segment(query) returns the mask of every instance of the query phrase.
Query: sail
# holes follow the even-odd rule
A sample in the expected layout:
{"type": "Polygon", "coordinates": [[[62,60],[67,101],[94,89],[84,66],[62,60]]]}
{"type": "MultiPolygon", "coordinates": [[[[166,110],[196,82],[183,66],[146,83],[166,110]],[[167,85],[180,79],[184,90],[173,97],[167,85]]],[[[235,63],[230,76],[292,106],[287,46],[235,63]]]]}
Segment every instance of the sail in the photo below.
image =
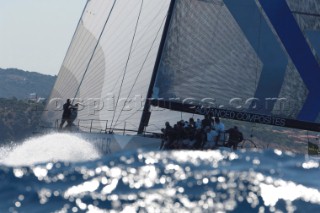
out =
{"type": "Polygon", "coordinates": [[[147,131],[159,131],[167,120],[172,124],[180,120],[187,120],[191,117],[198,118],[196,114],[205,114],[210,113],[215,116],[251,122],[319,131],[320,113],[319,91],[320,69],[320,2],[315,0],[131,0],[89,0],[86,5],[59,73],[44,114],[44,120],[54,123],[61,119],[62,106],[67,98],[71,98],[73,103],[80,103],[77,121],[83,131],[111,129],[127,129],[137,131],[142,121],[147,131]]]}
{"type": "Polygon", "coordinates": [[[44,120],[52,123],[61,119],[62,107],[67,98],[72,99],[73,104],[80,103],[77,121],[82,130],[87,131],[91,128],[95,129],[116,128],[124,128],[137,130],[140,120],[143,106],[161,39],[170,1],[165,0],[89,0],[86,5],[59,73],[44,114],[44,120]]]}
{"type": "Polygon", "coordinates": [[[320,2],[316,0],[243,0],[239,1],[229,0],[177,0],[175,6],[158,70],[152,96],[154,105],[181,111],[197,113],[216,113],[213,115],[233,119],[282,126],[286,126],[319,131],[320,113],[319,93],[320,89],[320,45],[320,2]],[[204,108],[213,110],[205,111],[204,108]]]}

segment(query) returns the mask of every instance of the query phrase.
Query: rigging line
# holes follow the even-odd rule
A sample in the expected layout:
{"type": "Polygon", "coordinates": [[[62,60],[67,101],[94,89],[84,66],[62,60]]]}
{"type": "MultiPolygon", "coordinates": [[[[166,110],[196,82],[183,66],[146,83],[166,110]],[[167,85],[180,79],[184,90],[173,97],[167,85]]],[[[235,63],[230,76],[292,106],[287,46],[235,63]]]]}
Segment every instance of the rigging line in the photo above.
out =
{"type": "Polygon", "coordinates": [[[112,119],[111,123],[110,128],[112,128],[112,126],[114,119],[116,111],[121,93],[122,87],[126,73],[128,65],[128,63],[130,59],[132,51],[132,49],[136,34],[140,18],[142,10],[143,4],[144,1],[142,0],[141,3],[139,14],[137,20],[133,37],[131,42],[130,49],[126,63],[124,70],[124,72],[120,87],[117,99],[115,108],[112,119]]]}
{"type": "MultiPolygon", "coordinates": [[[[152,25],[156,19],[160,14],[160,9],[158,13],[152,20],[151,20],[149,25],[147,26],[149,27],[146,27],[143,34],[146,33],[149,28],[151,28],[152,25]]],[[[120,74],[116,81],[111,91],[113,92],[115,89],[117,84],[120,79],[121,75],[120,74]]],[[[136,46],[135,46],[132,51],[133,53],[140,42],[141,42],[143,37],[139,37],[141,38],[136,42],[136,46]]],[[[161,25],[162,27],[162,24],[161,25]]]]}
{"type": "MultiPolygon", "coordinates": [[[[84,47],[86,47],[85,52],[88,52],[88,41],[90,41],[90,37],[83,32],[84,31],[79,30],[79,34],[77,34],[77,38],[78,42],[82,44],[81,47],[82,48],[75,48],[76,50],[71,55],[75,56],[71,58],[67,63],[73,65],[76,64],[79,66],[79,63],[82,68],[82,64],[86,64],[84,60],[80,60],[78,56],[84,49],[84,47]],[[80,64],[79,62],[80,62],[82,63],[80,64]],[[76,60],[77,59],[79,60],[76,60]]],[[[90,14],[90,16],[96,16],[96,13],[91,12],[90,7],[86,10],[87,15],[90,14]]],[[[94,33],[96,30],[98,25],[94,28],[92,29],[94,33]]],[[[81,21],[82,25],[84,25],[84,21],[82,17],[81,21]]],[[[101,13],[98,20],[103,16],[104,17],[102,13],[101,13]]],[[[76,68],[72,68],[76,70],[78,69],[76,68]]]]}
{"type": "MultiPolygon", "coordinates": [[[[166,44],[170,26],[172,22],[172,18],[175,6],[176,6],[176,0],[171,0],[168,9],[167,13],[167,17],[162,34],[161,39],[157,53],[156,59],[154,64],[152,73],[146,97],[146,100],[150,99],[152,97],[153,89],[154,86],[156,82],[159,67],[162,59],[162,55],[166,44]]],[[[151,113],[150,111],[151,103],[147,100],[144,105],[143,110],[141,114],[140,122],[137,134],[142,134],[149,122],[150,118],[149,113],[151,113]]]]}
{"type": "Polygon", "coordinates": [[[94,49],[93,48],[93,52],[87,65],[83,75],[76,92],[74,97],[72,101],[72,105],[73,103],[73,101],[76,97],[77,96],[80,89],[82,83],[87,72],[92,60],[97,48],[99,44],[104,31],[111,15],[115,5],[117,1],[118,0],[114,0],[114,1],[109,14],[100,34],[94,49]]]}
{"type": "MultiPolygon", "coordinates": [[[[113,19],[117,20],[119,16],[123,13],[123,8],[121,8],[119,13],[114,14],[113,19]]],[[[102,15],[104,18],[105,14],[104,13],[100,13],[99,17],[96,18],[96,20],[100,20],[102,15]]],[[[109,28],[111,28],[115,25],[114,24],[113,22],[109,22],[109,28]]],[[[97,29],[96,25],[94,29],[93,27],[94,31],[93,29],[94,33],[97,29]]],[[[82,62],[84,61],[82,60],[77,60],[82,62]]],[[[83,43],[82,41],[81,43],[83,43]]]]}
{"type": "MultiPolygon", "coordinates": [[[[219,29],[220,23],[220,17],[222,14],[223,7],[225,7],[225,5],[219,5],[221,6],[217,8],[218,12],[216,16],[216,18],[213,24],[214,28],[219,29]]],[[[209,44],[214,50],[214,46],[217,46],[217,39],[218,31],[215,31],[214,29],[212,37],[211,36],[212,40],[213,41],[209,44]]],[[[205,89],[205,84],[201,84],[200,88],[204,90],[205,91],[206,87],[205,89]]],[[[209,59],[212,58],[211,61],[214,61],[214,58],[211,57],[213,56],[212,54],[210,58],[209,56],[209,59]]],[[[213,7],[215,8],[215,4],[213,7]]]]}
{"type": "MultiPolygon", "coordinates": [[[[82,20],[82,18],[87,7],[89,1],[87,1],[85,5],[79,20],[77,24],[77,27],[75,28],[78,29],[82,20]]],[[[70,51],[72,50],[70,50],[72,43],[73,42],[70,42],[69,47],[68,45],[67,53],[64,58],[63,61],[62,65],[63,64],[65,63],[69,50],[70,51]]],[[[77,32],[77,30],[76,30],[75,31],[72,37],[71,41],[72,41],[73,41],[77,32]]],[[[53,88],[55,88],[55,87],[58,82],[59,81],[56,81],[53,88]]],[[[51,100],[51,98],[52,94],[54,90],[52,90],[52,91],[49,97],[50,97],[51,100]]],[[[47,107],[47,103],[46,105],[45,109],[47,107]]],[[[60,71],[62,67],[63,66],[61,66],[60,71]]]]}
{"type": "MultiPolygon", "coordinates": [[[[136,77],[132,86],[126,99],[125,100],[124,104],[115,123],[115,125],[116,125],[119,119],[127,101],[131,94],[140,74],[141,73],[144,66],[150,53],[155,42],[159,34],[161,29],[165,22],[167,16],[165,16],[161,24],[153,41],[145,58],[144,62],[143,62],[141,67],[136,77]]],[[[137,111],[135,112],[125,119],[126,120],[131,117],[135,114],[137,113],[137,111]]]]}
{"type": "Polygon", "coordinates": [[[299,11],[290,11],[294,14],[304,15],[311,16],[320,17],[320,14],[315,13],[311,13],[299,11]]]}
{"type": "MultiPolygon", "coordinates": [[[[258,42],[257,46],[258,45],[257,53],[259,56],[260,52],[260,47],[261,37],[261,33],[262,17],[262,8],[261,6],[260,11],[259,27],[258,36],[258,42]]],[[[257,57],[256,64],[256,72],[255,87],[257,90],[258,78],[258,69],[259,61],[259,57],[257,57]]]]}

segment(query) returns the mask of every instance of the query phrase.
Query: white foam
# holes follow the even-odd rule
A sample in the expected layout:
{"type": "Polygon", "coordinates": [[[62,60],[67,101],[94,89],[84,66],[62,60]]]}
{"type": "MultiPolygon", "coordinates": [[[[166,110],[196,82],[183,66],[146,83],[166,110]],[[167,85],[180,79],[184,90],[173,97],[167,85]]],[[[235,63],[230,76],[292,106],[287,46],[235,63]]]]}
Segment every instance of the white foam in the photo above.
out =
{"type": "Polygon", "coordinates": [[[49,162],[53,161],[72,162],[78,162],[98,159],[100,156],[99,152],[95,149],[94,145],[81,138],[71,134],[61,133],[52,133],[54,134],[49,134],[38,137],[34,137],[26,140],[20,145],[13,145],[2,147],[0,148],[0,152],[1,156],[0,163],[10,166],[15,166],[32,165],[38,163],[49,162]]]}

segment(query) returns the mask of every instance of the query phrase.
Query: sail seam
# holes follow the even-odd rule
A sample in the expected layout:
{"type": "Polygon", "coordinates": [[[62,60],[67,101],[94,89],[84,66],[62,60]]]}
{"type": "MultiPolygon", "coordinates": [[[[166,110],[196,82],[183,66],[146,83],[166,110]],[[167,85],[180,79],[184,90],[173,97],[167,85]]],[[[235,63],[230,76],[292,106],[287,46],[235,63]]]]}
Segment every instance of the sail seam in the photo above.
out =
{"type": "Polygon", "coordinates": [[[78,94],[82,83],[86,75],[92,60],[97,48],[99,44],[104,31],[109,20],[115,5],[117,1],[118,0],[114,0],[112,7],[105,23],[100,34],[94,49],[93,48],[93,52],[88,63],[84,73],[80,82],[76,92],[72,101],[72,105],[74,101],[78,94]]]}
{"type": "MultiPolygon", "coordinates": [[[[75,37],[76,33],[77,34],[79,26],[81,22],[85,11],[87,7],[89,1],[87,1],[85,5],[80,18],[77,24],[76,30],[75,31],[73,35],[71,40],[73,41],[75,37]]],[[[72,42],[71,42],[68,47],[67,52],[63,60],[63,64],[62,62],[63,65],[65,61],[66,61],[67,56],[70,50],[71,44],[72,46],[72,42]]],[[[49,99],[50,101],[54,92],[54,90],[52,90],[50,95],[50,99],[49,99]]],[[[58,81],[56,81],[53,87],[54,89],[58,83],[58,81]]],[[[49,103],[51,102],[47,102],[45,109],[46,108],[47,108],[49,103]]],[[[61,66],[60,69],[61,71],[63,66],[61,66]]],[[[55,96],[54,98],[56,98],[55,96]]]]}
{"type": "MultiPolygon", "coordinates": [[[[115,108],[112,119],[110,127],[111,130],[113,123],[116,111],[116,107],[117,108],[121,93],[124,80],[124,79],[126,75],[128,64],[131,56],[133,44],[135,39],[136,34],[139,23],[140,18],[144,1],[142,0],[141,3],[139,14],[137,20],[133,37],[131,42],[130,49],[126,63],[124,70],[123,77],[120,86],[116,103],[115,108]]],[[[115,125],[113,128],[114,129],[115,125]]]]}
{"type": "Polygon", "coordinates": [[[157,70],[158,70],[163,51],[166,41],[167,35],[171,20],[176,1],[177,0],[170,0],[170,5],[168,9],[167,17],[163,32],[162,37],[158,51],[157,57],[155,63],[150,82],[147,94],[146,99],[143,110],[139,125],[138,134],[141,134],[144,130],[146,123],[149,123],[150,116],[148,119],[147,117],[151,106],[148,100],[152,97],[153,88],[154,86],[157,74],[157,70]]]}
{"type": "MultiPolygon", "coordinates": [[[[130,96],[136,83],[138,79],[138,77],[139,77],[146,62],[149,55],[156,40],[163,25],[165,20],[166,20],[166,15],[161,25],[151,45],[148,52],[142,65],[137,75],[131,88],[124,104],[114,125],[116,125],[126,104],[128,99],[130,96]]],[[[131,117],[135,114],[136,114],[137,111],[136,111],[125,119],[123,120],[126,120],[131,117]]]]}
{"type": "MultiPolygon", "coordinates": [[[[150,21],[151,25],[150,23],[149,26],[144,29],[143,34],[147,33],[149,29],[150,29],[156,18],[155,16],[153,19],[153,20],[150,21]]],[[[112,93],[113,93],[121,77],[121,75],[119,75],[119,76],[115,82],[113,88],[112,86],[112,91],[111,89],[112,93]]],[[[143,37],[139,38],[141,39],[137,39],[137,41],[134,48],[133,48],[132,52],[133,52],[137,49],[136,48],[141,41],[143,37]]],[[[159,16],[160,12],[159,11],[157,16],[159,16]]]]}

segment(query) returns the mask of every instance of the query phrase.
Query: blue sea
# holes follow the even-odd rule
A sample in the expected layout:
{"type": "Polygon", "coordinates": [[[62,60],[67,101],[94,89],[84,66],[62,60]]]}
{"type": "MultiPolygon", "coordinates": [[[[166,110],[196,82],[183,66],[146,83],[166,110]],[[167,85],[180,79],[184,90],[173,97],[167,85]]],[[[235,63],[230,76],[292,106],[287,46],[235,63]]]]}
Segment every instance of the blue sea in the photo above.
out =
{"type": "Polygon", "coordinates": [[[43,136],[27,139],[23,143],[0,146],[0,212],[28,212],[32,213],[55,212],[185,212],[315,212],[320,212],[320,160],[310,156],[290,153],[279,150],[241,150],[234,152],[228,149],[204,151],[163,151],[135,150],[117,153],[110,155],[102,155],[91,143],[68,134],[50,134],[43,136]]]}

